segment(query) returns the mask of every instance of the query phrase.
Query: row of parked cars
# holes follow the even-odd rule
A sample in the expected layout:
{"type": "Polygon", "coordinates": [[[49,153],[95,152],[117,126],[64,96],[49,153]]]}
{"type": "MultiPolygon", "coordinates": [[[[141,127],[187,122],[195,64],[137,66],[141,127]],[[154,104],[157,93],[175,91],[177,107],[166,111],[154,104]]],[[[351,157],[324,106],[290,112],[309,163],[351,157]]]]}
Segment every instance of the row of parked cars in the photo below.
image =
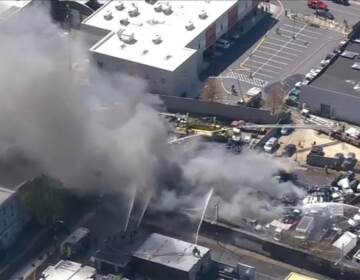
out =
{"type": "MultiPolygon", "coordinates": [[[[277,149],[279,145],[278,138],[274,136],[275,137],[271,137],[264,145],[264,151],[268,153],[272,153],[277,149]]],[[[281,127],[280,134],[283,135],[288,135],[292,132],[292,128],[287,127],[283,127],[282,129],[281,127]]],[[[292,148],[291,150],[290,148],[288,152],[288,147],[285,148],[285,153],[290,152],[288,153],[292,153],[292,148]]],[[[295,149],[296,151],[296,148],[294,144],[295,149]]],[[[289,155],[290,157],[290,154],[289,155]]]]}

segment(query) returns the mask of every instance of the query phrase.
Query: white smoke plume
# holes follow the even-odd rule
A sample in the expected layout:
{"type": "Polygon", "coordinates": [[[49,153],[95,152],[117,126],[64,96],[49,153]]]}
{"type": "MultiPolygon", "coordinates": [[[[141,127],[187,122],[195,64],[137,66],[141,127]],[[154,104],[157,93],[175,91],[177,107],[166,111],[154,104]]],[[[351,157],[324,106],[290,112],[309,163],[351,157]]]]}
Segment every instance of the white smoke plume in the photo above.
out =
{"type": "Polygon", "coordinates": [[[205,193],[214,187],[216,197],[222,197],[222,213],[234,218],[244,215],[261,215],[280,210],[268,199],[291,191],[298,192],[297,188],[289,183],[279,184],[272,176],[285,165],[271,157],[248,151],[239,156],[226,153],[221,145],[210,144],[200,148],[196,143],[175,147],[167,144],[168,126],[155,109],[162,103],[157,97],[146,92],[146,83],[137,79],[119,74],[99,73],[93,68],[90,78],[90,86],[86,87],[77,85],[70,70],[71,61],[68,55],[69,50],[76,49],[77,53],[87,54],[87,47],[76,41],[69,42],[63,31],[52,24],[46,13],[38,8],[31,12],[31,17],[24,17],[18,25],[1,31],[0,60],[2,64],[0,72],[0,179],[3,184],[14,184],[43,173],[61,179],[67,187],[86,192],[97,191],[116,194],[127,199],[133,195],[133,188],[139,189],[139,193],[150,193],[156,196],[153,208],[163,210],[178,210],[197,207],[202,203],[205,193]],[[103,101],[116,103],[116,109],[107,113],[95,112],[91,106],[95,103],[101,106],[103,101]]]}

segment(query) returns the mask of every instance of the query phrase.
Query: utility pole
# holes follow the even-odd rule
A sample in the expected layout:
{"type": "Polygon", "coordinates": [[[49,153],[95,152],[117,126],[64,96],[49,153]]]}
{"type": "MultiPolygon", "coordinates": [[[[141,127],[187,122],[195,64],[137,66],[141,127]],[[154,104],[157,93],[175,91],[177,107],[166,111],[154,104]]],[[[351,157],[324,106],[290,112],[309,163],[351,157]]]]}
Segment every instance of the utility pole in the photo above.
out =
{"type": "Polygon", "coordinates": [[[252,52],[249,56],[250,62],[250,70],[249,77],[252,78],[253,78],[253,67],[252,63],[253,65],[252,58],[253,54],[252,52]]]}
{"type": "Polygon", "coordinates": [[[216,203],[214,207],[215,207],[215,208],[216,214],[215,212],[216,216],[216,221],[218,224],[219,220],[219,206],[220,202],[219,202],[217,203],[216,203]]]}
{"type": "Polygon", "coordinates": [[[293,37],[291,37],[295,40],[296,39],[295,28],[295,18],[293,15],[293,37]]]}

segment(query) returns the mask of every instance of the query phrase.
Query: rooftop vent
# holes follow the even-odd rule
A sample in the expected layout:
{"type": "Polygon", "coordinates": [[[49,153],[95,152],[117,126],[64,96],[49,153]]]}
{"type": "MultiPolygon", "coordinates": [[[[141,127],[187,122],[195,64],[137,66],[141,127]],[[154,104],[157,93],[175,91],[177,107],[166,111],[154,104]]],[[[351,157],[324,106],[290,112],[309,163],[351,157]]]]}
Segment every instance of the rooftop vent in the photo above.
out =
{"type": "Polygon", "coordinates": [[[208,16],[205,10],[201,10],[199,14],[199,18],[202,19],[206,19],[208,16]]]}
{"type": "Polygon", "coordinates": [[[130,17],[137,17],[135,16],[139,15],[139,10],[135,3],[132,3],[132,7],[129,9],[128,13],[130,17]]]}
{"type": "Polygon", "coordinates": [[[120,24],[126,26],[129,24],[129,19],[128,18],[124,18],[120,20],[120,24]]]}
{"type": "Polygon", "coordinates": [[[162,39],[160,35],[155,35],[153,39],[152,40],[154,44],[160,44],[162,41],[162,39]]]}
{"type": "Polygon", "coordinates": [[[167,55],[165,58],[165,60],[169,60],[172,56],[171,55],[167,55]]]}
{"type": "Polygon", "coordinates": [[[135,42],[135,38],[134,33],[126,33],[124,29],[120,29],[117,33],[119,39],[123,42],[128,43],[126,44],[131,44],[135,42]]]}
{"type": "Polygon", "coordinates": [[[146,49],[142,51],[142,55],[146,55],[149,51],[146,49]]]}
{"type": "Polygon", "coordinates": [[[119,0],[115,7],[116,9],[120,11],[124,9],[125,7],[123,1],[119,0]]]}
{"type": "Polygon", "coordinates": [[[188,21],[188,22],[185,26],[185,28],[189,31],[193,30],[195,27],[192,21],[188,21]]]}
{"type": "Polygon", "coordinates": [[[159,2],[155,4],[154,9],[156,12],[161,12],[162,10],[162,4],[159,2]]]}
{"type": "Polygon", "coordinates": [[[165,15],[170,15],[172,12],[172,8],[170,4],[168,3],[162,6],[162,10],[165,15]]]}
{"type": "Polygon", "coordinates": [[[106,11],[104,15],[104,19],[109,20],[111,20],[113,17],[112,13],[109,9],[108,11],[106,11]]]}

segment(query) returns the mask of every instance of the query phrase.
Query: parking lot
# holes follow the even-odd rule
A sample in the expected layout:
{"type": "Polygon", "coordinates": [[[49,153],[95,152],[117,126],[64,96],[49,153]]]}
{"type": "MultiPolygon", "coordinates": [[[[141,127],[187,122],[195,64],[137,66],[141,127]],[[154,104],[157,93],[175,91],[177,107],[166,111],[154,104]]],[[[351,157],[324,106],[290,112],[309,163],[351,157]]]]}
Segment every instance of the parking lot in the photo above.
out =
{"type": "Polygon", "coordinates": [[[306,24],[299,24],[301,23],[292,24],[284,23],[279,27],[267,35],[241,64],[239,68],[232,70],[241,73],[248,73],[249,76],[262,81],[262,85],[265,86],[270,82],[283,77],[287,69],[301,60],[310,47],[311,50],[313,43],[317,41],[321,34],[320,30],[310,27],[306,24]]]}
{"type": "MultiPolygon", "coordinates": [[[[320,61],[338,45],[345,35],[338,30],[324,29],[310,26],[304,22],[294,21],[282,14],[277,23],[272,26],[269,30],[254,43],[220,74],[214,77],[218,82],[223,95],[218,98],[224,103],[233,104],[239,100],[239,95],[246,93],[252,87],[264,88],[268,85],[285,78],[296,73],[305,74],[312,68],[320,66],[320,61]],[[235,87],[235,95],[233,90],[235,87]]],[[[349,23],[355,22],[356,18],[354,15],[356,9],[360,9],[360,5],[356,4],[349,6],[340,6],[333,3],[328,5],[333,9],[336,18],[341,18],[345,15],[349,16],[349,23]]],[[[285,9],[295,9],[302,13],[310,14],[314,12],[306,6],[307,1],[285,1],[285,9]]],[[[259,32],[258,29],[265,28],[260,24],[252,29],[249,33],[254,33],[259,32]]],[[[242,44],[246,44],[246,37],[240,39],[242,44]]],[[[237,48],[237,42],[231,47],[237,48]]]]}

